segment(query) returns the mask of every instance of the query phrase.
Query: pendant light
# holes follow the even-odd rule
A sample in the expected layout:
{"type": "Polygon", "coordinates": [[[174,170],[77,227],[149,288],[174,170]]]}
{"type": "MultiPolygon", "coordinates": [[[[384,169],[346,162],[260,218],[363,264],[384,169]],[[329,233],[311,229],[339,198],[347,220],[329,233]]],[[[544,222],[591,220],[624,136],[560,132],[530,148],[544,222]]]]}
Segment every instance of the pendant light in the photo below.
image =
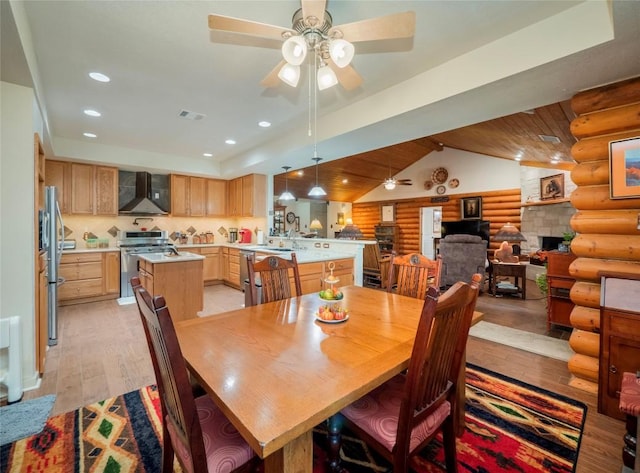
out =
{"type": "MultiPolygon", "coordinates": [[[[313,160],[316,161],[316,182],[314,187],[309,191],[308,196],[314,197],[318,197],[325,196],[326,194],[325,190],[321,187],[319,186],[318,181],[318,162],[323,159],[321,157],[314,156],[313,160]]],[[[314,155],[315,155],[315,151],[314,150],[314,155]]]]}
{"type": "Polygon", "coordinates": [[[288,170],[292,167],[288,166],[282,166],[285,171],[285,191],[280,195],[279,200],[282,201],[290,201],[295,200],[295,199],[294,195],[290,192],[288,190],[288,174],[287,176],[288,170]]]}

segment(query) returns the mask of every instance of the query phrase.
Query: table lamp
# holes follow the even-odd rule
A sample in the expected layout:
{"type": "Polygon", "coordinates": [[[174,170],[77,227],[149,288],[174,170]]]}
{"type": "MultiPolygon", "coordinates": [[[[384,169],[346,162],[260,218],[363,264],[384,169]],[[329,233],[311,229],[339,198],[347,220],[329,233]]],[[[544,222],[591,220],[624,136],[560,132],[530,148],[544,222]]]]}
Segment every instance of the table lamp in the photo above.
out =
{"type": "Polygon", "coordinates": [[[511,251],[513,255],[519,255],[521,250],[518,244],[519,242],[527,240],[524,236],[515,226],[510,223],[506,223],[493,237],[494,241],[500,241],[504,243],[501,246],[501,250],[506,249],[507,245],[511,251]]]}
{"type": "Polygon", "coordinates": [[[320,230],[323,228],[321,222],[316,218],[311,221],[309,228],[314,231],[314,233],[318,234],[318,230],[320,230]]]}

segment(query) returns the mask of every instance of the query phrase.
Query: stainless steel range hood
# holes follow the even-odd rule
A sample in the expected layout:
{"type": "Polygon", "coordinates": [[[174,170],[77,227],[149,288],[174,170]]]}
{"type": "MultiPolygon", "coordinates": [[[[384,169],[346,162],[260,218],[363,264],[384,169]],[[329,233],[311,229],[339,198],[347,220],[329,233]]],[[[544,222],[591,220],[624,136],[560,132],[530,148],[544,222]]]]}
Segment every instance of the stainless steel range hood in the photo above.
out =
{"type": "Polygon", "coordinates": [[[119,214],[124,215],[142,216],[147,215],[167,215],[168,213],[151,200],[152,192],[151,184],[152,178],[151,174],[146,172],[137,172],[136,174],[135,197],[130,201],[119,209],[119,214]]]}

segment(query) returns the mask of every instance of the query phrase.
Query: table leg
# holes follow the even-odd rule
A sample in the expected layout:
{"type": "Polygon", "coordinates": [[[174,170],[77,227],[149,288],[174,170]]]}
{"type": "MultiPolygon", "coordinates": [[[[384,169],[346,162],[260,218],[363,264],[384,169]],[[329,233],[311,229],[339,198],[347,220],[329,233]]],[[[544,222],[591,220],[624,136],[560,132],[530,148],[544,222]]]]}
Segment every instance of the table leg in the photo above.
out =
{"type": "Polygon", "coordinates": [[[264,460],[264,473],[312,473],[313,467],[313,442],[312,431],[308,431],[290,442],[282,448],[268,456],[264,460]]]}

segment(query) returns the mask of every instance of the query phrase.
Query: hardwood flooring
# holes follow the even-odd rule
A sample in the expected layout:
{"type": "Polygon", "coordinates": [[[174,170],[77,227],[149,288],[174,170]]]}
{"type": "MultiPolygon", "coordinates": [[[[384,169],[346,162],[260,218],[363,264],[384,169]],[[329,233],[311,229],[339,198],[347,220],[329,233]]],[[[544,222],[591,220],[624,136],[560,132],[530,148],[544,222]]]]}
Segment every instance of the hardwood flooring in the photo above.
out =
{"type": "MultiPolygon", "coordinates": [[[[48,394],[58,395],[51,415],[66,412],[87,404],[140,388],[155,381],[153,371],[136,305],[119,306],[114,300],[64,307],[60,309],[59,345],[48,349],[45,373],[39,389],[25,392],[24,400],[48,394]]],[[[470,337],[467,347],[467,361],[520,380],[584,402],[588,407],[584,433],[576,473],[611,473],[620,471],[624,427],[623,422],[598,414],[596,396],[568,386],[570,375],[566,363],[480,339],[470,337]]],[[[486,314],[483,320],[541,334],[547,334],[545,301],[532,283],[526,302],[511,296],[495,297],[482,293],[476,309],[486,314]]],[[[205,287],[205,312],[217,313],[243,306],[244,298],[243,292],[222,286],[205,287]]],[[[554,328],[549,335],[567,339],[570,332],[554,328]]]]}

